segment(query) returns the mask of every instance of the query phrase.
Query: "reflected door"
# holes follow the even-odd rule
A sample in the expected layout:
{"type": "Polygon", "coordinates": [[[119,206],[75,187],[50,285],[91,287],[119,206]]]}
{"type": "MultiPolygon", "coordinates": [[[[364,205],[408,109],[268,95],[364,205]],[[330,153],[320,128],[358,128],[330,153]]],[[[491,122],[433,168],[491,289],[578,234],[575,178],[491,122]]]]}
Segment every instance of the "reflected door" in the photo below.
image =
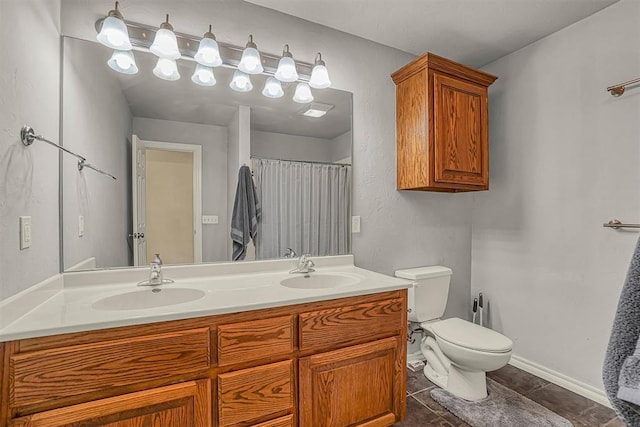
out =
{"type": "Polygon", "coordinates": [[[146,149],[144,144],[136,135],[132,135],[132,175],[134,178],[132,181],[133,231],[131,235],[132,239],[134,266],[147,265],[146,230],[146,149]]]}

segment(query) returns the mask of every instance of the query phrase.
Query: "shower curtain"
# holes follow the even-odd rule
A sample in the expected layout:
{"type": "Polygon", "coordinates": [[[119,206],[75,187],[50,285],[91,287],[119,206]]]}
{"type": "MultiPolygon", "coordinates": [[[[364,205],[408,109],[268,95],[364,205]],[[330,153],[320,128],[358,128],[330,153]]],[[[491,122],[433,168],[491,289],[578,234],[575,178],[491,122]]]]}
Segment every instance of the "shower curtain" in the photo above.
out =
{"type": "Polygon", "coordinates": [[[258,196],[262,204],[262,217],[258,225],[256,248],[256,259],[265,259],[282,257],[287,248],[293,248],[299,255],[307,253],[316,256],[344,254],[349,253],[349,230],[348,223],[350,208],[350,184],[351,174],[349,165],[324,164],[266,159],[255,159],[256,181],[258,196]]]}

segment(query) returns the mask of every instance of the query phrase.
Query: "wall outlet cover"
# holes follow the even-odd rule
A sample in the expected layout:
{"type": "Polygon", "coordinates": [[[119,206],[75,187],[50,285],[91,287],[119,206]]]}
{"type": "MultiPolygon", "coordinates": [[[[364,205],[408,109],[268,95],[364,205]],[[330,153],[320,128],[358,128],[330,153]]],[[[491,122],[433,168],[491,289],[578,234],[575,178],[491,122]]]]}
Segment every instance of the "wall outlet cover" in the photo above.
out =
{"type": "Polygon", "coordinates": [[[85,232],[85,220],[83,215],[80,215],[78,218],[78,235],[79,237],[83,237],[85,232]]]}
{"type": "Polygon", "coordinates": [[[31,234],[31,216],[19,216],[20,232],[20,248],[21,250],[29,248],[31,244],[32,235],[31,234]]]}
{"type": "Polygon", "coordinates": [[[218,224],[218,216],[216,215],[203,215],[202,218],[202,224],[218,224]]]}
{"type": "Polygon", "coordinates": [[[352,216],[351,229],[352,233],[360,233],[361,223],[361,217],[359,216],[352,216]]]}

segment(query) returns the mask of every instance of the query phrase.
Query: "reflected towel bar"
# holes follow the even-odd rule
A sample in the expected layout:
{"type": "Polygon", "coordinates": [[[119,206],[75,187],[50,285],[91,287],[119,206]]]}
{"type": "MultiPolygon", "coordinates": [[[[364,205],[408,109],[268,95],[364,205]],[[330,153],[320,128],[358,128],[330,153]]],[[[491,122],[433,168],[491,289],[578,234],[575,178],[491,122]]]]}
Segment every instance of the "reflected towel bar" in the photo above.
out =
{"type": "Polygon", "coordinates": [[[48,140],[41,135],[36,135],[34,129],[27,125],[24,125],[21,130],[21,139],[24,146],[29,146],[36,140],[38,140],[49,144],[77,158],[78,160],[78,170],[81,171],[86,167],[104,175],[109,176],[116,181],[116,177],[95,167],[86,161],[86,158],[75,153],[53,142],[48,140]]]}
{"type": "Polygon", "coordinates": [[[616,229],[625,228],[640,228],[640,224],[631,224],[623,223],[616,219],[612,219],[614,220],[611,220],[607,223],[603,224],[603,227],[616,229]]]}
{"type": "Polygon", "coordinates": [[[625,91],[625,87],[633,85],[640,84],[640,78],[639,78],[632,80],[612,86],[608,87],[606,90],[610,92],[612,96],[617,97],[621,96],[625,91]]]}

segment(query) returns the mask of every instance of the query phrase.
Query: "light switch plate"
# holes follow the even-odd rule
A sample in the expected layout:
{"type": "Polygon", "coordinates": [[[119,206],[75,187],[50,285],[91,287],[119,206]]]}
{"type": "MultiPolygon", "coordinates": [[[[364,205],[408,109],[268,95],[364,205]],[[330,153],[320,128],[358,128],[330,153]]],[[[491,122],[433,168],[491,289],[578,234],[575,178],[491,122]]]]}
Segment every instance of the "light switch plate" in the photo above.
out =
{"type": "Polygon", "coordinates": [[[31,244],[31,216],[19,216],[20,232],[20,248],[21,250],[29,248],[31,244]]]}
{"type": "Polygon", "coordinates": [[[83,237],[85,232],[85,222],[83,214],[78,217],[78,235],[79,237],[83,237]]]}
{"type": "Polygon", "coordinates": [[[361,223],[361,217],[359,216],[352,216],[351,229],[352,233],[360,233],[361,223]]]}
{"type": "Polygon", "coordinates": [[[203,215],[202,218],[202,224],[218,224],[218,216],[216,215],[203,215]]]}

